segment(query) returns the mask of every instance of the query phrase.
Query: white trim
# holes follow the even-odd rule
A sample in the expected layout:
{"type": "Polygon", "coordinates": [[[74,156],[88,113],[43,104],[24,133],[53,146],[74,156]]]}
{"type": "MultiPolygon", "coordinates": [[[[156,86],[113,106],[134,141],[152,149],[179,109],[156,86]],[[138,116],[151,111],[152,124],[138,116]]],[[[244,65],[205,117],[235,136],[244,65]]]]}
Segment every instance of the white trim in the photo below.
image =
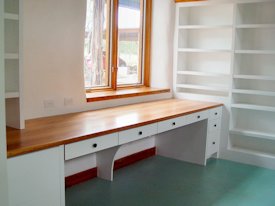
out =
{"type": "Polygon", "coordinates": [[[242,109],[253,110],[262,111],[271,112],[275,112],[275,107],[267,106],[256,105],[250,104],[242,104],[234,103],[236,104],[232,104],[231,107],[233,108],[242,109]]]}
{"type": "Polygon", "coordinates": [[[19,98],[19,92],[6,92],[5,95],[5,99],[15,98],[19,98]]]}
{"type": "Polygon", "coordinates": [[[232,93],[237,94],[246,94],[255,95],[270,96],[275,96],[275,92],[268,91],[254,90],[238,89],[232,89],[232,93]]]}
{"type": "Polygon", "coordinates": [[[228,149],[227,150],[222,152],[220,156],[223,160],[224,159],[237,162],[242,163],[253,165],[260,167],[263,167],[275,170],[275,156],[251,150],[244,149],[233,147],[228,149]]]}
{"type": "Polygon", "coordinates": [[[262,80],[273,81],[275,80],[275,76],[271,76],[257,75],[247,75],[237,74],[233,76],[235,79],[241,79],[256,80],[262,80]]]}
{"type": "Polygon", "coordinates": [[[182,75],[198,76],[213,77],[228,77],[229,74],[216,73],[206,72],[194,71],[188,70],[185,70],[181,71],[177,71],[177,74],[182,75]]]}
{"type": "Polygon", "coordinates": [[[235,53],[238,54],[269,54],[273,55],[275,54],[275,50],[235,50],[235,53]]]}
{"type": "Polygon", "coordinates": [[[5,53],[4,56],[5,59],[19,59],[19,54],[17,53],[5,53]]]}
{"type": "Polygon", "coordinates": [[[240,25],[236,25],[237,30],[238,29],[242,29],[255,28],[255,29],[260,28],[275,28],[275,24],[238,24],[240,25]]]}
{"type": "MultiPolygon", "coordinates": [[[[7,161],[6,136],[5,105],[5,92],[4,65],[4,47],[2,46],[0,48],[0,195],[1,205],[9,206],[8,199],[8,186],[7,167],[7,161]]],[[[0,45],[4,45],[4,0],[0,0],[0,45]]]]}
{"type": "Polygon", "coordinates": [[[11,20],[19,20],[19,15],[17,14],[8,13],[4,13],[4,19],[11,20]]]}
{"type": "Polygon", "coordinates": [[[179,30],[184,29],[231,29],[234,27],[231,25],[182,25],[178,26],[178,28],[179,30]]]}
{"type": "Polygon", "coordinates": [[[208,86],[204,85],[190,84],[177,84],[177,87],[180,88],[195,89],[202,90],[213,91],[228,92],[228,88],[219,86],[220,87],[216,86],[208,86]]]}
{"type": "Polygon", "coordinates": [[[19,125],[20,129],[24,129],[25,127],[25,121],[24,112],[23,97],[24,97],[23,93],[24,89],[23,85],[24,69],[23,64],[24,66],[24,54],[23,47],[24,49],[23,41],[24,35],[23,37],[24,31],[23,32],[24,25],[23,27],[24,22],[23,13],[23,8],[24,1],[19,1],[19,69],[18,67],[19,71],[19,107],[19,125]]]}
{"type": "Polygon", "coordinates": [[[209,53],[229,53],[233,50],[227,49],[208,49],[192,48],[178,48],[178,51],[181,52],[195,52],[193,53],[197,52],[202,53],[204,52],[209,53]]]}

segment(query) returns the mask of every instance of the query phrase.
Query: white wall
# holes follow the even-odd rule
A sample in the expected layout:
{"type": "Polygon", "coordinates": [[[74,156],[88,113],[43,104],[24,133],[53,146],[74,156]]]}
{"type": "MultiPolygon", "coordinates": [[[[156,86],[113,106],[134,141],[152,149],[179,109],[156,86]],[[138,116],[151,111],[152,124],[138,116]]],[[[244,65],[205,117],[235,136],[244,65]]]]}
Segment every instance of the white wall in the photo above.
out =
{"type": "Polygon", "coordinates": [[[173,80],[173,49],[174,33],[175,5],[174,0],[153,0],[152,38],[152,42],[151,49],[152,47],[151,66],[152,68],[151,73],[152,77],[151,82],[152,86],[157,87],[168,87],[172,88],[173,80]]]}
{"type": "MultiPolygon", "coordinates": [[[[23,93],[24,101],[24,114],[26,119],[34,118],[65,113],[79,111],[101,108],[112,106],[137,102],[154,100],[156,98],[171,97],[171,94],[161,95],[157,95],[119,100],[91,103],[85,103],[85,96],[83,70],[83,46],[85,15],[85,8],[86,0],[61,0],[57,1],[53,0],[45,0],[41,1],[31,0],[24,0],[23,54],[24,62],[24,89],[23,93]],[[44,109],[43,100],[53,100],[55,108],[50,109],[44,109]],[[64,107],[64,97],[73,98],[73,106],[64,107]]],[[[172,88],[172,40],[173,22],[172,20],[174,16],[173,9],[174,4],[172,0],[159,2],[155,0],[154,3],[153,20],[152,61],[152,73],[151,77],[152,87],[165,88],[172,88]]]]}
{"type": "MultiPolygon", "coordinates": [[[[90,110],[120,105],[161,99],[166,98],[171,98],[172,94],[163,94],[91,103],[86,103],[85,98],[83,71],[83,45],[86,4],[86,0],[45,0],[41,1],[33,0],[24,0],[23,13],[23,18],[24,22],[23,31],[24,85],[23,97],[24,101],[24,115],[26,119],[30,119],[40,117],[80,111],[90,110]],[[44,109],[43,100],[53,100],[55,108],[50,109],[44,109]],[[64,97],[73,98],[73,106],[64,107],[64,97]]],[[[172,88],[172,63],[173,47],[174,7],[175,5],[173,0],[164,0],[166,1],[153,0],[152,56],[151,67],[151,86],[159,88],[172,88]]],[[[153,146],[152,140],[147,140],[147,142],[135,143],[128,147],[123,147],[118,154],[118,158],[146,149],[153,146]]],[[[66,166],[67,169],[66,174],[73,174],[81,169],[79,168],[88,169],[83,160],[72,160],[66,166]]],[[[95,166],[95,158],[91,157],[85,157],[90,160],[89,167],[95,166]]]]}
{"type": "Polygon", "coordinates": [[[4,43],[4,21],[3,16],[4,12],[3,7],[4,9],[4,0],[0,0],[0,53],[0,200],[0,204],[4,206],[8,206],[8,194],[7,173],[7,162],[6,143],[5,124],[6,126],[5,119],[5,89],[4,76],[5,78],[4,71],[4,47],[2,46],[4,43]]]}

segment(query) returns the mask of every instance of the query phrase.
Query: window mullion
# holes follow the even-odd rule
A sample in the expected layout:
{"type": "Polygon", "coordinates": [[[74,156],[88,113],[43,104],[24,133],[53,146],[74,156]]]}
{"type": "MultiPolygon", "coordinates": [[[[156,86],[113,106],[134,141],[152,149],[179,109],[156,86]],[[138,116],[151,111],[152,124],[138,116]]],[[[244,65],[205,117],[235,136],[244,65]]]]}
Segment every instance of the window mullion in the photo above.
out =
{"type": "Polygon", "coordinates": [[[118,12],[119,0],[113,0],[113,5],[112,24],[112,30],[111,28],[112,36],[111,34],[112,40],[112,51],[111,56],[112,60],[111,77],[111,85],[112,89],[116,90],[117,88],[117,81],[118,63],[118,12]]]}
{"type": "Polygon", "coordinates": [[[145,40],[144,59],[144,86],[149,87],[150,87],[150,80],[151,58],[151,35],[152,27],[151,29],[152,23],[152,0],[146,0],[146,4],[145,15],[146,15],[145,20],[145,40]]]}

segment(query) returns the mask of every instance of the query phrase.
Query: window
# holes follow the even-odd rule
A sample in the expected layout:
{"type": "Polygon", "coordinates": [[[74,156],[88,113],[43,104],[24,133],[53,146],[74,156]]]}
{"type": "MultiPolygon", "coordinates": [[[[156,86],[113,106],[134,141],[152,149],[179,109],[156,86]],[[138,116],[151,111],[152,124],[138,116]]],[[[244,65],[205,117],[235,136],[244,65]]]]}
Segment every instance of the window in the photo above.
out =
{"type": "Polygon", "coordinates": [[[109,45],[110,45],[108,37],[109,31],[110,30],[109,25],[110,19],[109,15],[110,11],[109,4],[106,2],[109,0],[87,0],[86,22],[85,29],[84,55],[84,63],[85,85],[86,88],[101,87],[105,87],[109,86],[109,50],[109,45]]]}
{"type": "Polygon", "coordinates": [[[124,87],[149,86],[150,55],[151,7],[151,0],[87,0],[86,22],[85,29],[84,64],[85,88],[89,90],[108,89],[116,90],[117,88],[124,87]]]}

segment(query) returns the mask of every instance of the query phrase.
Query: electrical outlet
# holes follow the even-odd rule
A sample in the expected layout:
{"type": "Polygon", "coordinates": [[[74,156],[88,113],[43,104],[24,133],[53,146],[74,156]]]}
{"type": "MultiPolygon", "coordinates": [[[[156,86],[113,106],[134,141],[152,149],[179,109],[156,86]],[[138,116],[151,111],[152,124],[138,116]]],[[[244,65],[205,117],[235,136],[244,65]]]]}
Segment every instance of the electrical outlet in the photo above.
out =
{"type": "Polygon", "coordinates": [[[73,98],[64,98],[64,106],[72,106],[73,104],[73,98]]]}
{"type": "Polygon", "coordinates": [[[45,110],[46,109],[50,109],[55,107],[54,102],[52,99],[47,99],[49,100],[44,100],[43,102],[45,110]]]}

